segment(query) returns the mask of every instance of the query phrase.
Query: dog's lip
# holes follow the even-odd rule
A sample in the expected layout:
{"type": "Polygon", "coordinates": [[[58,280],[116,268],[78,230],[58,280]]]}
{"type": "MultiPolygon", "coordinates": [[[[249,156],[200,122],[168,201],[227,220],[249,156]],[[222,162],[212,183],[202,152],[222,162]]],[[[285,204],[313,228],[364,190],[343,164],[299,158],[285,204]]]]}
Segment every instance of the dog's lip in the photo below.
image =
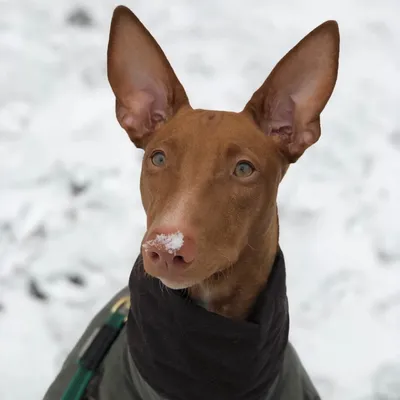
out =
{"type": "Polygon", "coordinates": [[[147,274],[163,283],[166,287],[177,290],[180,289],[187,289],[201,283],[208,278],[206,277],[199,277],[198,274],[193,273],[196,269],[191,267],[181,270],[173,268],[171,269],[166,266],[162,268],[158,268],[153,266],[147,266],[145,260],[143,263],[144,269],[147,274]]]}
{"type": "Polygon", "coordinates": [[[150,275],[157,279],[165,286],[171,289],[175,290],[184,289],[188,289],[196,284],[190,277],[186,277],[182,274],[178,274],[168,272],[159,274],[158,273],[154,274],[150,273],[150,275]]]}
{"type": "Polygon", "coordinates": [[[172,290],[183,290],[188,289],[194,285],[193,283],[185,282],[178,282],[167,279],[162,278],[158,278],[161,283],[166,287],[172,290]]]}
{"type": "Polygon", "coordinates": [[[145,271],[150,275],[156,278],[161,279],[166,279],[170,280],[179,281],[187,280],[187,272],[191,269],[183,269],[173,268],[169,268],[167,264],[162,267],[158,267],[150,266],[146,265],[146,261],[144,259],[143,263],[145,271]]]}

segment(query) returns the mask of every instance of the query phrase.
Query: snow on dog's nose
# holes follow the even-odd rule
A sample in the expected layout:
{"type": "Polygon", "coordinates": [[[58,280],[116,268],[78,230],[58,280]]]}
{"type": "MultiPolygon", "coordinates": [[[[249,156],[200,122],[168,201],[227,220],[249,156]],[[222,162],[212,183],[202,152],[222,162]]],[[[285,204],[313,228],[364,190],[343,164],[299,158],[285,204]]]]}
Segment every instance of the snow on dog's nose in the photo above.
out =
{"type": "Polygon", "coordinates": [[[142,246],[144,250],[144,257],[158,270],[169,269],[171,272],[175,269],[181,269],[186,268],[195,260],[195,241],[189,236],[184,234],[179,230],[158,229],[153,231],[146,239],[142,246]]]}

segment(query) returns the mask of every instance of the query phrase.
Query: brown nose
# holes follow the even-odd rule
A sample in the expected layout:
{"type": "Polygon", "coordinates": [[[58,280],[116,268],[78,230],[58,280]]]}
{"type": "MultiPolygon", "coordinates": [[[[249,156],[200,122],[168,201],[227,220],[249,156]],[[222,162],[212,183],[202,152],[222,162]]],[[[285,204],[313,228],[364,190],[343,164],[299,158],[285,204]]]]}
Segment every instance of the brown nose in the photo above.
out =
{"type": "Polygon", "coordinates": [[[195,243],[191,236],[184,234],[180,229],[163,229],[159,228],[152,231],[147,237],[143,244],[144,254],[145,258],[157,268],[166,268],[170,269],[175,268],[186,268],[194,261],[196,248],[195,243]]]}

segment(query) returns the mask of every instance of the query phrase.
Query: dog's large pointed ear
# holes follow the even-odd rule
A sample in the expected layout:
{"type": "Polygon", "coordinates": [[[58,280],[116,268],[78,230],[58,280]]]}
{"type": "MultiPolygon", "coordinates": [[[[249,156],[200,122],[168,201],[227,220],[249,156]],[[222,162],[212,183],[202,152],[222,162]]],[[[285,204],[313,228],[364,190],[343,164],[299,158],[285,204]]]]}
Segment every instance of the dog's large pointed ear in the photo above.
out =
{"type": "Polygon", "coordinates": [[[189,104],[185,91],[176,76],[165,55],[153,37],[132,12],[124,6],[119,6],[114,11],[111,23],[108,51],[107,69],[109,82],[116,97],[116,113],[119,123],[127,132],[131,140],[137,147],[144,148],[152,134],[163,123],[170,118],[184,105],[189,104]]]}
{"type": "Polygon", "coordinates": [[[265,134],[272,136],[289,162],[295,162],[307,148],[316,142],[320,136],[320,114],[331,96],[337,79],[340,35],[336,21],[327,21],[311,32],[290,51],[276,66],[263,84],[254,94],[242,113],[249,113],[265,134]]]}

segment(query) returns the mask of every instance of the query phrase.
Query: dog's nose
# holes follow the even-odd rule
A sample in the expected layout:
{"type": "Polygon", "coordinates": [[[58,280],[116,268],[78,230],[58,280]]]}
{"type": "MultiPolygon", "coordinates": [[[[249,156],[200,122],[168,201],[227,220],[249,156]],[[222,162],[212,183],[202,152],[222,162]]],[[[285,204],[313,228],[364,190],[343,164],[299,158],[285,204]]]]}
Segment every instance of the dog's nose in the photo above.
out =
{"type": "Polygon", "coordinates": [[[186,268],[194,261],[196,249],[195,242],[192,237],[177,229],[156,229],[148,235],[144,243],[143,242],[144,255],[154,266],[161,268],[186,268]]]}

